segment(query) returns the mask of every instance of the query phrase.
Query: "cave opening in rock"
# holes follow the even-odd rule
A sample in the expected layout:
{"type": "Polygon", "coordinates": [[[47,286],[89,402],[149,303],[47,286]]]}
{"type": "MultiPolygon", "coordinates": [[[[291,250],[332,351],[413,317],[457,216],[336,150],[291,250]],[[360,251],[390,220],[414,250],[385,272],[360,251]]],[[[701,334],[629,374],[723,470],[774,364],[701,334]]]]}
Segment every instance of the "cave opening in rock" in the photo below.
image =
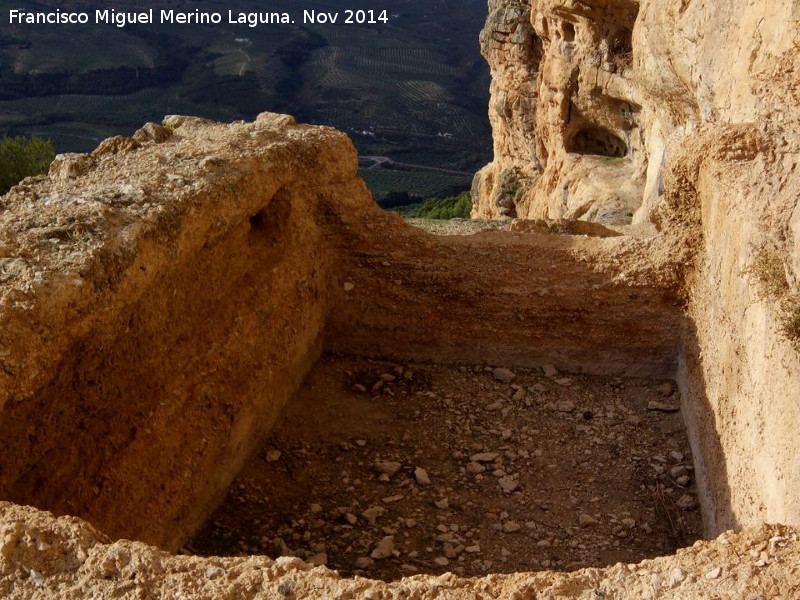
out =
{"type": "Polygon", "coordinates": [[[606,129],[595,127],[580,130],[569,139],[567,146],[567,152],[588,155],[595,155],[616,158],[621,158],[627,156],[628,152],[628,145],[619,137],[606,129]]]}
{"type": "Polygon", "coordinates": [[[567,22],[565,22],[563,26],[563,38],[565,42],[571,43],[575,41],[576,35],[576,30],[574,24],[567,22]]]}

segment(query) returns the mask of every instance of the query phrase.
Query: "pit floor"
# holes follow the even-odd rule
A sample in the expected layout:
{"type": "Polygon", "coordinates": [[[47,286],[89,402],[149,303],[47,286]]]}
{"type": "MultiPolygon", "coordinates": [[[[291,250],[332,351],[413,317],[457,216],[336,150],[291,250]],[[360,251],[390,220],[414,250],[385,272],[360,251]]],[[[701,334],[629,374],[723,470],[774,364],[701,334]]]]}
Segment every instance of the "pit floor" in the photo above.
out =
{"type": "Polygon", "coordinates": [[[342,576],[360,575],[389,581],[409,574],[454,572],[466,576],[545,569],[570,570],[667,555],[699,538],[702,530],[688,442],[680,412],[647,409],[650,402],[677,408],[681,401],[671,382],[581,375],[543,374],[542,370],[515,370],[513,382],[499,381],[489,366],[402,365],[351,358],[327,357],[320,361],[265,443],[236,479],[224,502],[184,551],[204,555],[294,555],[339,571],[342,576]]]}

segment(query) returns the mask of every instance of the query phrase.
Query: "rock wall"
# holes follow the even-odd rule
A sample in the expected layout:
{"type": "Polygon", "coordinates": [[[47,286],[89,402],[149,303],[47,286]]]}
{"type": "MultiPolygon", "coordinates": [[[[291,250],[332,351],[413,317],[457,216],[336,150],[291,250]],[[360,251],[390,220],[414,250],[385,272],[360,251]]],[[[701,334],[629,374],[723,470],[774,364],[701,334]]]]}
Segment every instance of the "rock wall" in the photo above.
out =
{"type": "MultiPolygon", "coordinates": [[[[524,187],[503,215],[576,219],[657,227],[660,251],[672,257],[674,271],[683,279],[688,317],[680,370],[687,418],[694,442],[709,534],[766,520],[800,524],[800,453],[793,441],[800,433],[800,365],[797,343],[783,332],[787,299],[798,290],[800,207],[800,173],[798,169],[800,86],[800,3],[790,0],[731,3],[708,0],[614,0],[608,1],[532,0],[517,8],[529,12],[535,41],[525,43],[543,48],[535,57],[519,50],[486,52],[495,78],[490,113],[496,137],[494,161],[476,177],[474,217],[497,217],[502,195],[496,182],[511,167],[526,174],[524,187]],[[535,88],[526,93],[537,100],[525,119],[498,111],[498,100],[518,88],[518,71],[536,73],[535,88]],[[785,280],[781,294],[768,295],[754,266],[766,251],[774,255],[785,280]],[[517,149],[522,138],[535,150],[526,167],[517,149]]],[[[490,1],[490,17],[483,37],[491,37],[506,2],[490,1]]]]}
{"type": "Polygon", "coordinates": [[[629,223],[641,202],[647,164],[647,156],[642,129],[640,91],[633,74],[632,31],[638,12],[638,3],[631,0],[592,2],[539,0],[524,2],[490,2],[490,16],[482,37],[484,53],[492,68],[493,79],[490,115],[495,137],[495,160],[477,175],[473,186],[474,218],[512,217],[592,220],[608,224],[629,223]],[[514,35],[504,34],[514,26],[514,35]]]}
{"type": "Polygon", "coordinates": [[[165,127],[149,126],[161,139],[143,143],[119,138],[104,142],[93,155],[60,156],[49,176],[23,182],[0,201],[0,488],[3,498],[82,516],[114,537],[132,537],[174,549],[203,522],[319,355],[326,307],[325,251],[315,217],[322,194],[344,196],[343,204],[370,200],[356,174],[356,153],[346,136],[329,129],[292,126],[291,118],[265,114],[255,123],[223,126],[189,118],[168,118],[165,127]]]}
{"type": "Polygon", "coordinates": [[[133,137],[106,140],[90,155],[59,156],[48,176],[26,180],[1,200],[0,215],[0,498],[85,518],[114,538],[128,537],[175,550],[201,525],[323,350],[402,361],[434,360],[535,367],[548,363],[567,371],[669,377],[677,367],[682,313],[674,277],[653,275],[665,271],[649,241],[622,237],[587,239],[545,234],[500,233],[455,239],[430,236],[377,207],[357,175],[357,156],[348,138],[332,129],[294,125],[290,117],[262,114],[255,123],[218,124],[185,117],[168,117],[162,126],[149,124],[133,137]]]}

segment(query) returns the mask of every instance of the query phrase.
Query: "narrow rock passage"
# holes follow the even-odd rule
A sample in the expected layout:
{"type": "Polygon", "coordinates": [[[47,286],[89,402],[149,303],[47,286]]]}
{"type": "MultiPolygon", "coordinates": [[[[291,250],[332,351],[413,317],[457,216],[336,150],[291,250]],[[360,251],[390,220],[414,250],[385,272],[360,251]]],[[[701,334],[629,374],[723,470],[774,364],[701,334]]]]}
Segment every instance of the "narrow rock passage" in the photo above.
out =
{"type": "Polygon", "coordinates": [[[691,456],[678,407],[680,400],[672,382],[559,374],[549,366],[533,371],[474,366],[403,365],[349,358],[325,357],[285,412],[268,441],[237,478],[224,503],[185,550],[208,555],[265,554],[269,556],[296,555],[339,571],[392,581],[408,574],[453,572],[467,576],[540,569],[572,570],[665,555],[701,536],[701,519],[696,505],[691,456]]]}

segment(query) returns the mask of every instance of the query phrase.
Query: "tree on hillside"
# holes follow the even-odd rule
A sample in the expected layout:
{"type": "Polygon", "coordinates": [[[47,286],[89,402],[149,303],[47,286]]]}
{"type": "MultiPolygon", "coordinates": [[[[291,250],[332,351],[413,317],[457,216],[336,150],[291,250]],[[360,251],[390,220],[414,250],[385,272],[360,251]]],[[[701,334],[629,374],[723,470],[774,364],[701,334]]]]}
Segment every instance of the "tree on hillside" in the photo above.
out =
{"type": "Polygon", "coordinates": [[[0,195],[7,193],[9,189],[26,177],[46,173],[56,154],[51,141],[46,141],[36,137],[28,138],[18,136],[13,138],[3,137],[0,141],[0,195]]]}

